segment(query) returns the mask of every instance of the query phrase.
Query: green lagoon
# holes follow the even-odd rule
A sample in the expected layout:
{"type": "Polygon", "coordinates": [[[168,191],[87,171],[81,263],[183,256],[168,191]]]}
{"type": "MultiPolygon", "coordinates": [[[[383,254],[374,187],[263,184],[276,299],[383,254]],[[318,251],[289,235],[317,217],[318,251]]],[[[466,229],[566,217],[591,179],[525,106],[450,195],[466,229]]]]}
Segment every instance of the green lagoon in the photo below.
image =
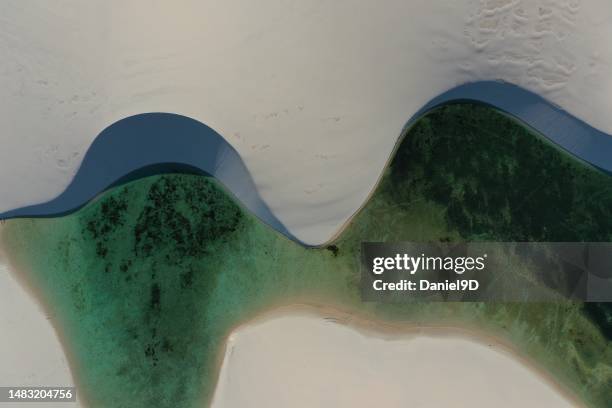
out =
{"type": "MultiPolygon", "coordinates": [[[[322,248],[306,248],[273,230],[244,209],[222,185],[204,176],[171,174],[146,178],[110,190],[77,212],[64,217],[10,220],[3,229],[4,242],[13,260],[39,291],[68,348],[81,392],[94,407],[192,407],[212,399],[225,338],[234,326],[278,305],[300,302],[338,307],[373,319],[420,324],[441,324],[476,328],[508,340],[592,407],[612,407],[612,308],[606,304],[586,304],[559,300],[555,303],[362,303],[360,296],[360,246],[363,241],[399,242],[524,241],[562,242],[612,240],[612,177],[578,161],[503,114],[485,106],[464,104],[444,106],[424,116],[406,133],[374,193],[337,239],[322,248]]],[[[530,281],[546,290],[546,285],[521,267],[509,269],[509,284],[530,281]]]]}

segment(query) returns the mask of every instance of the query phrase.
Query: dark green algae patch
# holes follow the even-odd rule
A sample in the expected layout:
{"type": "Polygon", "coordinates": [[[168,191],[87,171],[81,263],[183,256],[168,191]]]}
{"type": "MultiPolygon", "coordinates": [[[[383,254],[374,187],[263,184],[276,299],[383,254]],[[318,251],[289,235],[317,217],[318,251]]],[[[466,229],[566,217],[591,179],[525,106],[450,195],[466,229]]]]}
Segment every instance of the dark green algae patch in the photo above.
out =
{"type": "MultiPolygon", "coordinates": [[[[359,253],[361,241],[610,241],[612,233],[612,178],[574,159],[500,113],[486,107],[466,104],[445,106],[420,119],[406,135],[374,195],[336,241],[319,249],[307,249],[285,238],[242,209],[216,181],[202,176],[168,175],[147,178],[115,188],[76,213],[62,218],[13,220],[5,226],[6,243],[16,263],[24,266],[33,284],[40,288],[53,320],[60,327],[83,393],[94,407],[192,407],[212,398],[225,337],[234,326],[274,305],[300,301],[337,306],[376,319],[476,327],[508,339],[594,407],[612,407],[612,311],[608,304],[552,303],[361,303],[359,295],[359,253]]],[[[510,278],[520,282],[525,271],[509,271],[510,278]]]]}

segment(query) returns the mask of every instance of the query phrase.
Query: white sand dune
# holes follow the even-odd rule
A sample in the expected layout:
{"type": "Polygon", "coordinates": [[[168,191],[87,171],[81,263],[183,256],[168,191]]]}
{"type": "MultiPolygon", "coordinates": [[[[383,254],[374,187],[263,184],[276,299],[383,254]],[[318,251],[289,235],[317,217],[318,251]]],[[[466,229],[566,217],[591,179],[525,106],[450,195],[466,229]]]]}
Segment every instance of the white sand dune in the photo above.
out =
{"type": "Polygon", "coordinates": [[[370,408],[415,407],[424,408],[457,407],[559,408],[577,406],[534,371],[497,343],[487,339],[476,339],[458,335],[434,336],[425,333],[385,337],[381,334],[368,334],[317,316],[300,312],[284,312],[273,317],[241,327],[230,336],[212,408],[247,408],[251,407],[284,408],[370,408]]]}
{"type": "Polygon", "coordinates": [[[612,134],[612,46],[612,4],[607,0],[492,0],[386,0],[374,2],[366,0],[307,1],[265,0],[254,2],[245,0],[164,2],[144,0],[88,1],[5,0],[0,6],[0,156],[1,212],[54,198],[68,185],[92,140],[105,128],[120,119],[144,112],[175,112],[206,123],[230,141],[244,159],[263,198],[291,233],[308,244],[319,244],[329,239],[365,200],[377,180],[406,121],[431,98],[461,83],[501,79],[535,92],[604,132],[612,134]]]}
{"type": "MultiPolygon", "coordinates": [[[[143,112],[174,112],[199,120],[224,135],[244,159],[261,195],[292,234],[308,244],[326,242],[364,201],[375,184],[407,119],[431,98],[456,85],[477,80],[502,79],[537,93],[595,127],[612,135],[612,46],[612,6],[609,0],[455,0],[386,0],[375,2],[364,0],[307,1],[265,0],[255,2],[243,0],[162,2],[154,1],[3,0],[0,9],[0,212],[52,199],[68,185],[93,139],[105,128],[120,119],[143,112]]],[[[69,381],[69,374],[50,325],[31,299],[2,268],[0,274],[0,336],[3,360],[12,363],[0,366],[0,382],[69,381]]]]}

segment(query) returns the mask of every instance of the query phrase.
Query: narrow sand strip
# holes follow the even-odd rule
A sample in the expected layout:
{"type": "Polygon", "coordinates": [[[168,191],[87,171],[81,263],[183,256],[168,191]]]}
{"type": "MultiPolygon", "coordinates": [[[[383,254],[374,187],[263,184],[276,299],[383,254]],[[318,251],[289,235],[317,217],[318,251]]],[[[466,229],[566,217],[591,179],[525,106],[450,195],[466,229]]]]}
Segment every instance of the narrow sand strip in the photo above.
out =
{"type": "Polygon", "coordinates": [[[472,407],[575,407],[581,404],[504,344],[488,337],[478,337],[463,330],[446,328],[414,328],[410,330],[358,320],[352,316],[333,311],[300,307],[280,309],[235,330],[229,337],[218,384],[212,406],[216,408],[275,407],[335,407],[472,407]]]}

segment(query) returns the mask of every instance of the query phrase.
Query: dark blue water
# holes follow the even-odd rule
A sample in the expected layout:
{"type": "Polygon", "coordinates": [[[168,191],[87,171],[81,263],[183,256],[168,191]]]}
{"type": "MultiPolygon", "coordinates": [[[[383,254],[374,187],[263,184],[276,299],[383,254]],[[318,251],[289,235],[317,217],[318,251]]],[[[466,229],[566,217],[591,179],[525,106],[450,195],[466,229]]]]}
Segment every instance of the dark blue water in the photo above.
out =
{"type": "MultiPolygon", "coordinates": [[[[60,216],[77,210],[100,193],[111,187],[125,182],[155,174],[174,172],[206,174],[216,178],[248,209],[273,228],[291,238],[296,239],[273,214],[257,192],[251,176],[239,155],[223,137],[205,124],[181,115],[166,113],[145,113],[118,121],[99,134],[87,152],[77,174],[65,191],[53,200],[35,205],[19,208],[0,214],[0,219],[22,217],[60,216]]],[[[443,104],[466,101],[487,104],[515,117],[573,155],[608,173],[612,172],[612,137],[592,127],[537,95],[512,84],[488,81],[461,85],[438,96],[428,103],[407,122],[406,128],[427,112],[443,104]]]]}

